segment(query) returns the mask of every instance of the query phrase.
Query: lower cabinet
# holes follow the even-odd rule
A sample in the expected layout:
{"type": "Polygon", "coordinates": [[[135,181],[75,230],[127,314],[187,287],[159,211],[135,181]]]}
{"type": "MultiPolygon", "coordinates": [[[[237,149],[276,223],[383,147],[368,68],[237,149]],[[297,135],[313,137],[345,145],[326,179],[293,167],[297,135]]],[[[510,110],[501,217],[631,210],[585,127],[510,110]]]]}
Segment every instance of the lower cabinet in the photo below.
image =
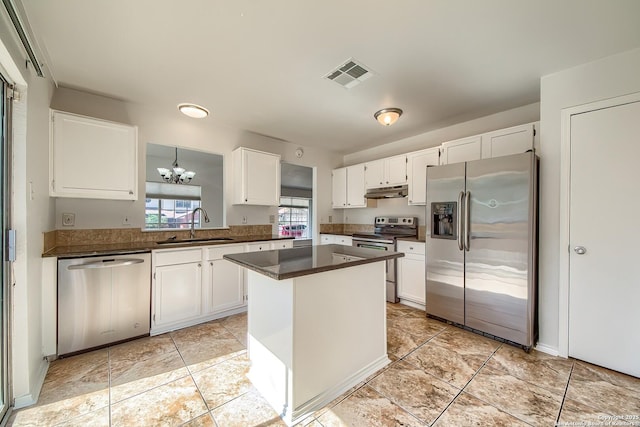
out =
{"type": "Polygon", "coordinates": [[[189,326],[246,311],[247,299],[244,268],[222,258],[226,254],[293,247],[293,240],[258,241],[250,244],[230,244],[193,248],[165,249],[152,251],[152,286],[151,335],[156,335],[189,326]]]}
{"type": "Polygon", "coordinates": [[[402,300],[409,301],[424,306],[426,302],[425,267],[425,242],[420,242],[397,241],[397,251],[405,253],[405,256],[398,259],[398,269],[397,273],[398,287],[398,297],[402,300]]]}

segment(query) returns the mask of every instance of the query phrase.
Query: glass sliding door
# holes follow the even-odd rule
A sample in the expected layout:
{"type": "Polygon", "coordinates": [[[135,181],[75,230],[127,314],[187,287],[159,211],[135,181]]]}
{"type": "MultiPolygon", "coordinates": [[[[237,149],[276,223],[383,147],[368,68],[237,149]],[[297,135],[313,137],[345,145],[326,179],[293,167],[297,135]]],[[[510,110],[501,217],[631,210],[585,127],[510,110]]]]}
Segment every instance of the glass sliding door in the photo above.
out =
{"type": "Polygon", "coordinates": [[[6,415],[9,405],[8,352],[8,292],[10,280],[10,269],[6,250],[7,234],[10,227],[10,203],[9,178],[11,160],[10,150],[11,101],[8,97],[10,88],[6,80],[0,75],[0,89],[1,94],[0,105],[0,115],[2,122],[0,126],[0,220],[2,226],[2,241],[0,245],[0,370],[0,421],[6,415]]]}

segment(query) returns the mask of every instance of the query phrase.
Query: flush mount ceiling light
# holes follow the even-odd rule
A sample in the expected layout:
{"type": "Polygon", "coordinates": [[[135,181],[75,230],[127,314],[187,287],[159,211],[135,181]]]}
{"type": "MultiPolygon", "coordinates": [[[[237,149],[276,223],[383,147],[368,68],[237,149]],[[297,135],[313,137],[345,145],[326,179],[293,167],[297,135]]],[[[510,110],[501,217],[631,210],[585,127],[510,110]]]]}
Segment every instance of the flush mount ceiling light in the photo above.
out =
{"type": "Polygon", "coordinates": [[[404,112],[398,108],[386,108],[375,112],[374,117],[381,125],[389,126],[395,123],[402,114],[404,112]]]}
{"type": "Polygon", "coordinates": [[[188,116],[194,118],[203,118],[208,116],[209,112],[206,108],[195,104],[183,103],[178,105],[179,111],[188,116]]]}
{"type": "Polygon", "coordinates": [[[185,184],[190,182],[195,176],[195,172],[191,171],[187,171],[183,168],[179,167],[177,159],[177,146],[175,149],[175,159],[172,165],[172,169],[162,168],[157,168],[158,173],[159,173],[165,182],[172,183],[185,184]]]}

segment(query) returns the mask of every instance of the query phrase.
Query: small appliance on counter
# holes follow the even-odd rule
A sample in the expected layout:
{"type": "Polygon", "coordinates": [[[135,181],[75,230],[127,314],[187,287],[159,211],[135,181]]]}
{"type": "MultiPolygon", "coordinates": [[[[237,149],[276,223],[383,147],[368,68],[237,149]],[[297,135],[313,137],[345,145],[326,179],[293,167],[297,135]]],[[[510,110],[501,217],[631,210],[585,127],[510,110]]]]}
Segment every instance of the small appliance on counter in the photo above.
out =
{"type": "MultiPolygon", "coordinates": [[[[374,233],[357,233],[352,235],[352,246],[387,251],[396,251],[397,247],[396,242],[397,238],[404,237],[418,237],[418,217],[376,217],[374,220],[374,233]]],[[[397,259],[386,260],[386,296],[388,302],[396,303],[400,300],[397,295],[397,282],[396,273],[397,259]]]]}
{"type": "Polygon", "coordinates": [[[90,257],[63,259],[58,260],[58,325],[57,352],[58,356],[70,355],[82,351],[138,337],[150,335],[150,309],[151,265],[149,253],[127,255],[90,257]]]}

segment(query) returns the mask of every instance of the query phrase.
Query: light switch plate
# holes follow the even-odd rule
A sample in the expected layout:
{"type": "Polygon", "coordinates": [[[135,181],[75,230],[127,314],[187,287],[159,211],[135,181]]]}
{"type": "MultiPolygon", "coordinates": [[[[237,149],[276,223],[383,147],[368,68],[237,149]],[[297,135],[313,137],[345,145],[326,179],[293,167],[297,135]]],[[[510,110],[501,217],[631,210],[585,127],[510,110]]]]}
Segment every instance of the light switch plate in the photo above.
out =
{"type": "Polygon", "coordinates": [[[75,224],[75,214],[71,213],[62,213],[62,225],[65,226],[74,226],[75,224]]]}
{"type": "Polygon", "coordinates": [[[274,224],[275,222],[275,215],[269,215],[269,223],[274,224]]]}

